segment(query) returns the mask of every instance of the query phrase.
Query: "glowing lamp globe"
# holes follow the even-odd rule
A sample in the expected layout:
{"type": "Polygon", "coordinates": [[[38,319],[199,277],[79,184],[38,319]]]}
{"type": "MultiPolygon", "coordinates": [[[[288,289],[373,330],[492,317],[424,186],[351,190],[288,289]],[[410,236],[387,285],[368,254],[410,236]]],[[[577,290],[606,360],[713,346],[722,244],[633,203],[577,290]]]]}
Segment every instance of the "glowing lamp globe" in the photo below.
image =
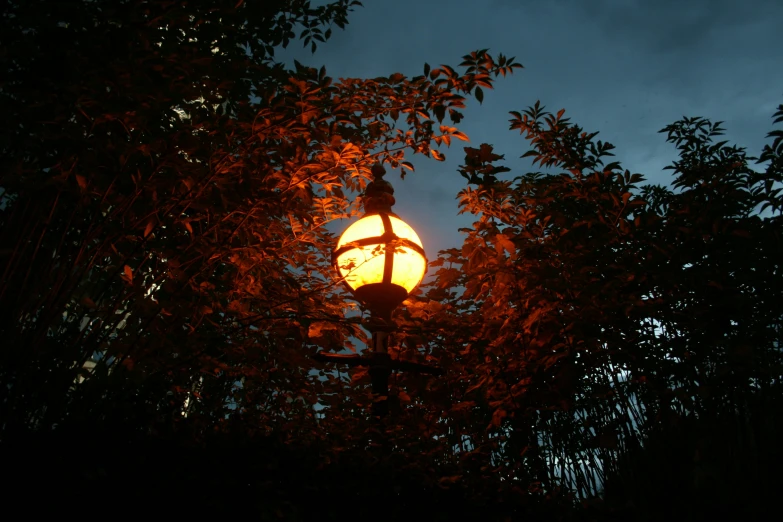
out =
{"type": "Polygon", "coordinates": [[[341,276],[357,298],[376,311],[391,313],[423,279],[427,268],[427,260],[419,237],[411,227],[391,212],[379,212],[366,215],[348,227],[340,238],[336,249],[333,254],[333,260],[341,276]]]}

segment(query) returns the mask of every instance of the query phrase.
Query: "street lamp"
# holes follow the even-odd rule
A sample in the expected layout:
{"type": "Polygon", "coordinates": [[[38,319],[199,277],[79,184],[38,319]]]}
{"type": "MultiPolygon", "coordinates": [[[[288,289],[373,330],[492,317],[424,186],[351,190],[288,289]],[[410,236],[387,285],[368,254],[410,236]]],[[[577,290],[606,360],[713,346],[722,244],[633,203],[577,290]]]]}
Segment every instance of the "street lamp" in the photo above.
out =
{"type": "Polygon", "coordinates": [[[411,227],[390,211],[381,210],[365,216],[353,224],[343,233],[333,254],[333,259],[340,274],[358,300],[364,302],[370,309],[390,311],[397,307],[423,279],[427,266],[427,260],[419,237],[411,227]]]}
{"type": "Polygon", "coordinates": [[[371,314],[370,320],[365,326],[373,336],[368,356],[317,353],[316,359],[326,362],[339,362],[354,366],[368,366],[374,395],[373,413],[377,418],[387,414],[388,378],[393,369],[411,371],[418,373],[441,374],[440,368],[398,359],[392,360],[388,354],[388,335],[394,328],[392,312],[423,279],[427,268],[427,259],[420,239],[412,228],[390,210],[395,201],[391,184],[383,179],[386,170],[380,165],[376,165],[371,169],[375,180],[368,185],[363,198],[365,216],[347,228],[340,238],[331,259],[344,282],[357,299],[367,307],[371,314]]]}

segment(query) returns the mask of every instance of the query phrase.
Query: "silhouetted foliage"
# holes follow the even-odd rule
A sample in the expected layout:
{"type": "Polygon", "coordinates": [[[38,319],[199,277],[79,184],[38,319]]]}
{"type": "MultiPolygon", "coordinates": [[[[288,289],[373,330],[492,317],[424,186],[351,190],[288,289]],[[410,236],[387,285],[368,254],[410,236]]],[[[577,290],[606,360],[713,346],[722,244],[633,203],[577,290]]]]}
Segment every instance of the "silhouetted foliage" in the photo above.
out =
{"type": "MultiPolygon", "coordinates": [[[[318,350],[353,350],[366,341],[359,308],[345,293],[329,261],[335,238],[326,225],[359,214],[359,198],[375,162],[410,173],[413,157],[445,159],[440,147],[468,138],[456,128],[469,95],[481,102],[497,77],[522,67],[511,58],[479,50],[464,56],[459,69],[425,65],[423,75],[333,80],[326,72],[297,63],[292,70],[275,60],[275,51],[297,39],[314,51],[359,3],[341,0],[315,8],[306,1],[71,1],[7,2],[0,20],[0,111],[5,115],[0,130],[0,339],[0,439],[7,450],[36,432],[44,444],[76,452],[100,451],[117,453],[109,474],[142,477],[147,466],[123,456],[122,439],[176,485],[171,494],[182,495],[212,470],[212,495],[240,495],[248,473],[233,466],[245,453],[254,467],[277,454],[282,486],[262,472],[248,486],[270,500],[283,496],[291,512],[241,501],[264,515],[306,520],[313,509],[291,492],[301,474],[324,505],[331,491],[346,494],[350,469],[373,480],[348,482],[381,503],[394,497],[369,495],[378,485],[411,484],[404,502],[420,502],[419,490],[433,493],[433,506],[446,506],[458,497],[473,507],[504,503],[494,518],[535,511],[539,499],[561,507],[605,495],[606,509],[621,505],[642,519],[658,491],[643,476],[667,453],[675,466],[691,458],[720,459],[708,436],[719,429],[744,464],[705,471],[716,483],[737,472],[761,484],[779,461],[780,422],[764,422],[762,413],[781,401],[781,235],[783,131],[775,130],[756,163],[742,148],[717,140],[723,129],[705,118],[684,118],[661,131],[679,151],[671,187],[643,185],[644,178],[611,161],[613,146],[539,104],[512,114],[511,125],[533,148],[524,154],[544,171],[511,175],[491,145],[465,148],[460,209],[477,216],[461,247],[445,250],[431,264],[435,276],[398,309],[391,353],[406,360],[436,362],[447,371],[442,379],[403,374],[393,377],[392,415],[379,425],[370,420],[367,370],[334,371],[311,359],[318,350]],[[683,441],[680,453],[662,450],[675,439],[683,441]]],[[[681,476],[677,483],[694,498],[728,497],[731,488],[681,476]]]]}
{"type": "MultiPolygon", "coordinates": [[[[3,19],[9,80],[3,85],[3,186],[5,205],[2,218],[4,320],[0,333],[9,343],[3,359],[5,432],[32,427],[44,429],[80,418],[150,415],[180,421],[185,403],[189,418],[211,430],[232,415],[247,416],[247,425],[264,432],[299,425],[304,438],[323,430],[316,422],[312,406],[320,399],[338,406],[347,383],[311,375],[309,358],[319,346],[342,346],[350,336],[363,337],[356,320],[345,320],[346,302],[329,263],[332,235],[324,225],[356,214],[357,206],[350,198],[364,187],[371,163],[380,160],[399,167],[407,152],[442,158],[434,147],[464,137],[456,128],[434,123],[464,105],[465,95],[518,66],[501,55],[496,63],[484,50],[465,57],[465,75],[445,66],[411,79],[397,73],[387,78],[333,80],[324,72],[298,64],[290,71],[274,60],[274,51],[300,33],[307,44],[327,38],[332,25],[342,27],[354,2],[341,1],[314,8],[307,2],[213,2],[197,6],[182,2],[73,2],[56,9],[45,1],[13,4],[3,19]]],[[[339,406],[325,422],[341,424],[339,406]]]]}
{"type": "MultiPolygon", "coordinates": [[[[703,118],[686,118],[661,130],[680,151],[671,188],[640,185],[644,178],[607,161],[613,147],[565,119],[563,111],[553,115],[538,104],[523,112],[512,112],[511,129],[519,129],[534,148],[523,156],[548,169],[505,181],[494,174],[503,170],[492,163],[502,159],[489,145],[466,149],[466,167],[461,171],[471,185],[459,193],[461,207],[478,216],[461,249],[449,249],[431,264],[440,268],[423,297],[408,305],[405,315],[408,329],[420,328],[417,341],[429,340],[432,352],[455,378],[437,384],[448,396],[444,416],[454,435],[452,442],[463,449],[456,456],[473,462],[464,480],[477,470],[491,471],[554,491],[562,486],[584,499],[601,493],[608,475],[649,504],[667,505],[639,475],[661,463],[647,441],[682,440],[683,453],[671,452],[670,465],[688,469],[688,459],[699,459],[697,448],[714,447],[707,435],[734,425],[738,431],[721,435],[736,442],[737,453],[723,456],[718,480],[729,481],[741,466],[753,468],[758,500],[780,483],[770,465],[781,457],[774,441],[782,435],[779,422],[765,423],[762,412],[781,399],[781,258],[781,139],[778,130],[769,134],[777,139],[765,149],[759,162],[765,170],[755,171],[744,149],[714,140],[723,129],[703,118]],[[631,463],[647,455],[647,467],[631,463]]],[[[712,499],[729,499],[730,485],[717,489],[691,485],[712,499]]],[[[665,471],[654,476],[665,483],[665,471]]]]}

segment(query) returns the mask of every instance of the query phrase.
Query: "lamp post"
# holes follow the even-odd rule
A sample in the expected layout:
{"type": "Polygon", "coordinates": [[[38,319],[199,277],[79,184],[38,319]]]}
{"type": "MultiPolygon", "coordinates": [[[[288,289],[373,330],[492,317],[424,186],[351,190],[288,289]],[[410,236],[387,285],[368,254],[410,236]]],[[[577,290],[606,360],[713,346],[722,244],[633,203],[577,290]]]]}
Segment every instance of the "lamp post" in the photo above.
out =
{"type": "Polygon", "coordinates": [[[388,380],[393,369],[425,374],[443,374],[439,367],[391,358],[388,353],[389,334],[395,329],[391,314],[422,280],[427,270],[427,259],[420,240],[415,231],[390,210],[395,201],[391,184],[383,179],[385,169],[379,164],[372,167],[374,179],[367,187],[363,199],[365,215],[346,229],[332,255],[332,261],[346,285],[356,298],[370,310],[370,320],[365,326],[372,335],[372,339],[368,355],[318,353],[315,357],[319,361],[343,363],[352,366],[368,366],[374,398],[373,415],[379,418],[388,414],[388,380]]]}

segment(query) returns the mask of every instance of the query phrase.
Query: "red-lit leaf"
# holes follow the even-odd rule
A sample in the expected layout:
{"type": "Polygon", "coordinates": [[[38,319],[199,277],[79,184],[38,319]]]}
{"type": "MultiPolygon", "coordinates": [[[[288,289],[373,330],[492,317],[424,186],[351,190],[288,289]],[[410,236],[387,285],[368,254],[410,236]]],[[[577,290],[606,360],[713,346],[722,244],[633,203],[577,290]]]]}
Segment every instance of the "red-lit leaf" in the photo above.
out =
{"type": "Polygon", "coordinates": [[[125,265],[123,271],[122,277],[128,284],[132,284],[133,282],[133,272],[129,265],[125,265]]]}

